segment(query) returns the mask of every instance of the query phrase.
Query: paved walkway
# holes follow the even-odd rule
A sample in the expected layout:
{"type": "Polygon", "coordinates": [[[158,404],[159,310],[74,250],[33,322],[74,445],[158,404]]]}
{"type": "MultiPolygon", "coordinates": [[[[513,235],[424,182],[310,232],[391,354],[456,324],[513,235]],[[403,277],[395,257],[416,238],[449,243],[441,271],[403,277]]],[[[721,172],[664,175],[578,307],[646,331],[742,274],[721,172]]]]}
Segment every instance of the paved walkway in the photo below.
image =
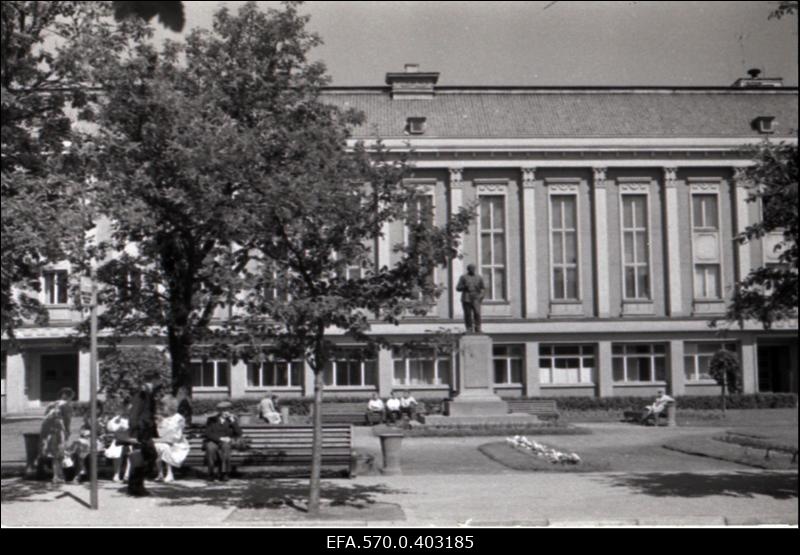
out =
{"type": "Polygon", "coordinates": [[[496,475],[464,474],[401,476],[366,476],[348,480],[324,480],[322,500],[353,508],[345,519],[309,521],[291,505],[302,505],[308,489],[307,480],[283,479],[236,480],[224,485],[208,485],[202,480],[185,480],[172,485],[151,485],[152,497],[134,499],[127,497],[120,485],[102,482],[99,499],[99,512],[88,509],[89,491],[87,485],[67,485],[53,490],[47,483],[4,480],[2,486],[2,525],[7,526],[130,526],[316,526],[515,526],[604,525],[672,525],[797,524],[797,474],[793,472],[741,471],[734,472],[674,473],[591,473],[587,474],[537,473],[496,475]]]}

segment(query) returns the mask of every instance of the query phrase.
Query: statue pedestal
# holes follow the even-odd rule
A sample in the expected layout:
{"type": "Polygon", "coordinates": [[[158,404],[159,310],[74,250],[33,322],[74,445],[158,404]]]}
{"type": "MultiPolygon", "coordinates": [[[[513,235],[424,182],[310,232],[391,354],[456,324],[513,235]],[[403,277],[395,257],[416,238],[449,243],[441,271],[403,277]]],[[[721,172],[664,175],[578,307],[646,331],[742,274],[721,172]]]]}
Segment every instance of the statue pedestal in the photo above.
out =
{"type": "Polygon", "coordinates": [[[507,404],[494,392],[493,381],[492,339],[488,336],[481,334],[466,334],[459,340],[459,394],[448,405],[448,416],[434,416],[425,418],[425,423],[431,425],[454,425],[526,423],[539,421],[536,416],[519,414],[509,414],[507,404]]]}

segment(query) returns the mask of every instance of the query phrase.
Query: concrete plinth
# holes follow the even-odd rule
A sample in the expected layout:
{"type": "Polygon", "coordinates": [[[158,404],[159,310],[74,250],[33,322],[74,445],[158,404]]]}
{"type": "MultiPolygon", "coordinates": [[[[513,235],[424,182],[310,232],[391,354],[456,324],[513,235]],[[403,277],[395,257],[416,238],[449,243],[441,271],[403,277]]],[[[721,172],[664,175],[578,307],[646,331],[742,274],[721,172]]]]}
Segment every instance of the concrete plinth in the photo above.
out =
{"type": "Polygon", "coordinates": [[[493,392],[492,359],[492,341],[489,336],[481,334],[466,334],[459,340],[459,359],[460,393],[448,404],[450,417],[503,416],[508,414],[507,404],[493,392]]]}

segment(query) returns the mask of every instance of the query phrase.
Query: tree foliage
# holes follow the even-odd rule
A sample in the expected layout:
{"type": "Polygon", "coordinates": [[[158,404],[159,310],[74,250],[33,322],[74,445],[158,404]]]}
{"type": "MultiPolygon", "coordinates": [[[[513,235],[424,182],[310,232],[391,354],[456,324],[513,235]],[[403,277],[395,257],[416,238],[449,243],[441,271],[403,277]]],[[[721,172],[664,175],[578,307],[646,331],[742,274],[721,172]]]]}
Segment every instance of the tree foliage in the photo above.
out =
{"type": "Polygon", "coordinates": [[[105,391],[108,399],[114,406],[121,406],[124,399],[130,398],[141,388],[145,375],[154,372],[158,374],[160,383],[169,383],[171,370],[169,362],[163,351],[155,347],[143,346],[135,347],[121,347],[106,353],[100,362],[99,366],[100,388],[105,391]]]}
{"type": "Polygon", "coordinates": [[[745,179],[749,181],[749,202],[757,202],[761,207],[762,219],[745,229],[736,239],[742,243],[761,239],[769,235],[776,234],[782,238],[776,247],[779,263],[775,265],[766,265],[755,269],[738,284],[727,314],[728,319],[742,322],[750,319],[760,321],[766,328],[770,328],[774,322],[790,318],[796,318],[798,301],[798,146],[786,143],[777,144],[764,142],[754,152],[754,164],[744,170],[745,179]]]}
{"type": "Polygon", "coordinates": [[[76,115],[90,119],[92,113],[90,107],[95,95],[92,66],[120,56],[129,36],[144,32],[135,22],[117,26],[105,18],[111,13],[109,2],[68,2],[3,1],[1,10],[2,86],[2,233],[2,330],[13,337],[13,329],[29,318],[36,318],[39,324],[46,322],[47,315],[38,302],[39,276],[44,265],[67,258],[83,230],[74,183],[61,166],[60,154],[65,142],[72,139],[72,121],[76,115]]]}

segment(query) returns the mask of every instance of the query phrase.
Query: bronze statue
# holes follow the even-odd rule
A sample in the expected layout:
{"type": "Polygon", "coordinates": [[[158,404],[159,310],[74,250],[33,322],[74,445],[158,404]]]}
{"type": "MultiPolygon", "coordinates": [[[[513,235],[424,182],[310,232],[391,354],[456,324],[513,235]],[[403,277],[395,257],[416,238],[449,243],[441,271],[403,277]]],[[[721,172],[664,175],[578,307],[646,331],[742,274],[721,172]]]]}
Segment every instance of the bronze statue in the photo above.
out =
{"type": "Polygon", "coordinates": [[[481,333],[481,304],[484,297],[485,286],[482,277],[475,274],[475,267],[472,263],[467,266],[467,274],[461,276],[455,290],[463,292],[461,300],[465,318],[465,323],[467,332],[481,333]]]}

